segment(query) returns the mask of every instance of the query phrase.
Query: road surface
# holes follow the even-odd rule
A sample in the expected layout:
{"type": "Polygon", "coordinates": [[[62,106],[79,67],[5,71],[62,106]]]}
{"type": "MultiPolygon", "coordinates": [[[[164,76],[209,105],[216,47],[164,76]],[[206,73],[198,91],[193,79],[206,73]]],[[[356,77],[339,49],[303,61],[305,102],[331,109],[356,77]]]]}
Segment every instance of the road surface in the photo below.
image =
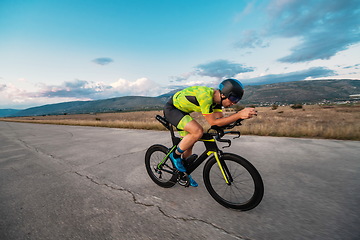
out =
{"type": "MultiPolygon", "coordinates": [[[[345,141],[245,136],[233,141],[232,147],[224,150],[239,154],[252,162],[262,175],[265,187],[265,194],[263,200],[257,208],[247,212],[242,212],[224,208],[211,198],[206,190],[202,180],[202,164],[192,175],[199,184],[199,188],[184,188],[177,184],[173,188],[164,189],[154,184],[147,175],[144,165],[145,150],[154,143],[168,145],[170,138],[168,132],[87,127],[0,122],[0,239],[173,239],[325,239],[360,239],[360,141],[345,141]]],[[[195,148],[201,150],[203,146],[199,145],[195,148]]]]}

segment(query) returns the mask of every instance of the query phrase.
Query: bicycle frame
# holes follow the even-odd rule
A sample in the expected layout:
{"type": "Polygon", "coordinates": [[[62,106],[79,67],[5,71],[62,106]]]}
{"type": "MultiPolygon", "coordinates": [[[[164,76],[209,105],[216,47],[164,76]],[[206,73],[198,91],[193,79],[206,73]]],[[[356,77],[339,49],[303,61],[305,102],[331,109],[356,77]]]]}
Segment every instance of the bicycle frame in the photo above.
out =
{"type": "Polygon", "coordinates": [[[172,146],[169,148],[161,144],[155,144],[149,147],[145,155],[145,166],[150,178],[159,186],[165,188],[173,187],[177,183],[182,186],[187,187],[191,185],[191,180],[190,175],[196,169],[205,161],[203,168],[203,178],[205,187],[214,200],[225,207],[245,211],[255,208],[262,200],[264,193],[264,185],[260,174],[254,166],[246,159],[236,154],[223,152],[221,148],[231,147],[231,139],[222,137],[228,134],[236,135],[234,138],[240,137],[240,132],[231,130],[235,127],[241,125],[242,118],[232,123],[222,126],[212,126],[198,141],[203,142],[205,146],[205,150],[198,156],[193,154],[182,162],[187,172],[181,172],[177,170],[169,156],[174,152],[181,141],[182,137],[174,134],[176,127],[163,117],[158,115],[155,118],[166,127],[171,133],[172,146]],[[228,144],[218,146],[217,141],[228,144]]]}
{"type": "MultiPolygon", "coordinates": [[[[226,183],[230,185],[233,180],[229,171],[225,163],[221,158],[221,156],[223,153],[218,147],[214,138],[214,136],[208,133],[204,133],[202,137],[198,140],[204,143],[206,149],[201,155],[185,168],[187,169],[186,173],[189,175],[208,158],[212,155],[214,156],[226,183]]],[[[174,151],[181,140],[181,138],[176,136],[175,135],[173,127],[168,121],[157,114],[156,119],[164,125],[170,132],[173,145],[169,150],[168,154],[164,158],[158,165],[157,168],[161,170],[161,166],[165,164],[168,159],[169,161],[169,155],[174,151]]]]}

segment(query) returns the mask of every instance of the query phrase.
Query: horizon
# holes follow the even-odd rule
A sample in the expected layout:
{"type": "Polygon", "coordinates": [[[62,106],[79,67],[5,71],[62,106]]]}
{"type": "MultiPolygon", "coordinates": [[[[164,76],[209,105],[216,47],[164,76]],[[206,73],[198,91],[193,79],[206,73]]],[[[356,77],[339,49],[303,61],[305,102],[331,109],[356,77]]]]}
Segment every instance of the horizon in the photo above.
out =
{"type": "Polygon", "coordinates": [[[179,88],[195,85],[202,85],[216,88],[219,82],[225,78],[236,78],[246,85],[257,85],[306,80],[347,79],[360,80],[360,33],[358,27],[360,23],[360,7],[358,0],[326,1],[297,0],[221,1],[165,1],[161,0],[105,1],[66,0],[59,1],[32,0],[28,1],[14,0],[3,0],[0,4],[0,51],[2,56],[0,60],[0,109],[21,109],[63,102],[96,100],[127,96],[158,96],[179,88]]]}
{"type": "MultiPolygon", "coordinates": [[[[0,108],[0,110],[13,110],[20,111],[29,109],[34,108],[41,107],[49,105],[60,104],[64,103],[77,102],[86,102],[106,100],[115,98],[132,97],[152,97],[157,98],[163,95],[169,94],[170,93],[176,90],[171,90],[171,91],[161,94],[157,96],[143,96],[131,95],[116,97],[107,98],[91,100],[80,100],[68,101],[53,103],[47,103],[40,105],[30,107],[21,109],[11,108],[6,108],[4,109],[0,108]]],[[[360,81],[360,79],[323,79],[319,80],[300,80],[303,81],[343,81],[341,80],[348,81],[360,81]]],[[[277,83],[263,84],[257,84],[260,85],[268,85],[280,83],[292,83],[290,82],[275,82],[277,83]]],[[[254,86],[252,85],[244,85],[244,87],[249,86],[254,86]]],[[[295,82],[301,82],[299,81],[292,81],[295,82]]],[[[175,89],[177,90],[181,90],[181,88],[179,89],[175,89]]]]}

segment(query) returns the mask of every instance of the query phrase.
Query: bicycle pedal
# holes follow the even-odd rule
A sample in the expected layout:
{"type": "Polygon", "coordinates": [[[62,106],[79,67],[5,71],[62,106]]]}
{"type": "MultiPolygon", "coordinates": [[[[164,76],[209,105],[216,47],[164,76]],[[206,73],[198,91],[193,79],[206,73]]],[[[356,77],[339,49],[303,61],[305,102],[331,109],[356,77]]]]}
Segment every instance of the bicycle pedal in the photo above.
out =
{"type": "Polygon", "coordinates": [[[178,180],[176,181],[180,184],[179,185],[186,187],[189,187],[190,183],[190,180],[188,174],[184,173],[178,175],[178,180]]]}

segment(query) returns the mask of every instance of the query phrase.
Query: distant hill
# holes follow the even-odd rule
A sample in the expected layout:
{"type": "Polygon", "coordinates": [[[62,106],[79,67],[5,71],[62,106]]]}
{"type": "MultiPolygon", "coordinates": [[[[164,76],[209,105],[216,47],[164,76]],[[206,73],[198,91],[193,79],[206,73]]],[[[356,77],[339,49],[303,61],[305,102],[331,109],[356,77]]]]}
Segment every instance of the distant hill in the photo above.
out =
{"type": "Polygon", "coordinates": [[[78,101],[53,104],[30,108],[17,112],[10,116],[28,116],[51,115],[74,114],[92,113],[109,112],[134,111],[140,111],[156,109],[161,109],[164,105],[167,100],[167,97],[150,97],[130,96],[125,97],[113,98],[109,99],[92,101],[78,101]]]}
{"type": "Polygon", "coordinates": [[[12,109],[0,109],[0,117],[4,117],[13,115],[22,110],[12,109]]]}
{"type": "MultiPolygon", "coordinates": [[[[241,101],[242,105],[253,104],[259,105],[280,104],[309,103],[332,102],[349,100],[349,95],[360,94],[360,80],[314,80],[312,81],[307,81],[285,82],[272,84],[251,86],[245,86],[245,92],[244,97],[241,101]]],[[[72,114],[107,112],[134,111],[138,111],[158,109],[162,109],[167,100],[175,91],[156,97],[149,97],[131,96],[92,101],[78,101],[53,104],[30,108],[23,110],[16,110],[10,109],[0,110],[0,116],[24,116],[47,115],[72,114]]]]}
{"type": "Polygon", "coordinates": [[[271,104],[276,103],[283,104],[306,103],[335,102],[340,101],[349,100],[349,95],[358,94],[360,93],[360,80],[305,80],[303,81],[287,82],[264,85],[250,86],[245,86],[245,92],[244,97],[240,102],[247,104],[271,104]]]}

